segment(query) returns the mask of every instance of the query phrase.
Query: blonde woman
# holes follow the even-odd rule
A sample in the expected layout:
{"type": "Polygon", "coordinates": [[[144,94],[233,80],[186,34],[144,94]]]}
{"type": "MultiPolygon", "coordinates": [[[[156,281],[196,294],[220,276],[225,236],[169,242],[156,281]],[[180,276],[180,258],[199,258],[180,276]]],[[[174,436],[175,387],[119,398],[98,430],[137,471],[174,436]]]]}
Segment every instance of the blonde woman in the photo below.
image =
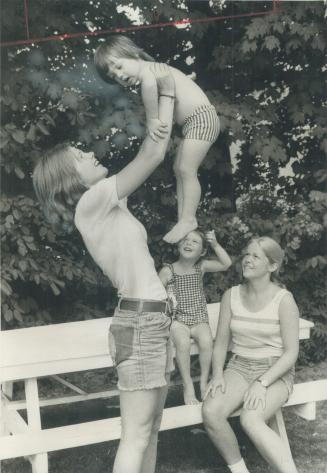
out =
{"type": "Polygon", "coordinates": [[[156,461],[157,437],[167,390],[167,375],[171,369],[169,355],[169,337],[170,319],[167,314],[166,292],[157,274],[147,244],[146,228],[128,211],[126,198],[137,189],[163,160],[171,131],[174,101],[174,82],[167,66],[156,64],[153,68],[159,91],[159,117],[163,124],[164,133],[158,135],[158,142],[146,137],[136,157],[117,174],[107,177],[108,170],[99,163],[92,152],[86,153],[68,145],[58,146],[45,155],[35,168],[33,179],[36,193],[43,208],[53,223],[64,228],[77,227],[91,256],[116,287],[120,298],[110,328],[110,351],[118,372],[118,385],[120,396],[122,434],[112,473],[154,473],[156,461]]]}
{"type": "Polygon", "coordinates": [[[291,293],[279,285],[276,278],[283,261],[284,252],[276,241],[268,237],[259,237],[250,241],[243,255],[242,261],[243,283],[226,291],[222,298],[218,328],[213,353],[213,376],[209,383],[203,408],[203,418],[205,427],[212,441],[225,460],[232,473],[250,473],[240,453],[236,437],[228,421],[228,417],[237,409],[241,408],[240,422],[243,428],[265,460],[279,473],[298,473],[294,462],[279,436],[268,426],[267,422],[287,400],[292,391],[294,376],[294,365],[298,355],[299,311],[291,293]],[[224,365],[230,337],[232,344],[232,356],[224,371],[224,365]]]}

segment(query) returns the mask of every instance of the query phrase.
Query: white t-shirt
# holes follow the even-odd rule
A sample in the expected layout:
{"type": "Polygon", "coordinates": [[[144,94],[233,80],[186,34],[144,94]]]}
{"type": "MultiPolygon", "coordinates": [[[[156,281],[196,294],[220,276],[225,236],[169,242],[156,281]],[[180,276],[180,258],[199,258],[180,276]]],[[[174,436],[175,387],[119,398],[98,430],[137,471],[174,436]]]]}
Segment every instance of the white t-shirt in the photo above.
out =
{"type": "Polygon", "coordinates": [[[147,244],[147,235],[144,227],[129,211],[127,207],[127,199],[118,200],[116,185],[116,175],[103,179],[94,185],[83,194],[77,205],[75,215],[75,224],[82,236],[86,247],[96,263],[109,278],[121,297],[158,300],[163,300],[167,297],[165,289],[156,272],[153,259],[150,254],[147,244]]]}

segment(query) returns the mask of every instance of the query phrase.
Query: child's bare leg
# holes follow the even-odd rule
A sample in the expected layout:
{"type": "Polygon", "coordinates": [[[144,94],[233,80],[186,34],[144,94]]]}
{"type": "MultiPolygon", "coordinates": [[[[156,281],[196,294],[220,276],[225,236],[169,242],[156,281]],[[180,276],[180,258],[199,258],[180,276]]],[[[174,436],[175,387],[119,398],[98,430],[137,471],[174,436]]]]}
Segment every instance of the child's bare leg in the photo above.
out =
{"type": "Polygon", "coordinates": [[[185,404],[197,404],[200,402],[196,399],[193,382],[191,377],[190,366],[190,356],[191,336],[190,329],[185,325],[177,321],[173,321],[171,328],[171,332],[172,338],[176,348],[176,357],[178,366],[182,379],[183,383],[184,395],[184,400],[185,404]]]}
{"type": "Polygon", "coordinates": [[[183,203],[183,184],[182,179],[179,173],[178,174],[178,170],[180,166],[180,162],[182,155],[182,148],[183,140],[178,147],[176,156],[173,168],[175,173],[176,181],[177,202],[178,206],[178,220],[180,220],[182,215],[183,203]]]}
{"type": "Polygon", "coordinates": [[[178,175],[182,182],[183,202],[183,206],[180,219],[170,232],[165,235],[164,240],[169,243],[176,243],[183,238],[191,231],[197,228],[196,212],[201,196],[201,189],[197,174],[199,166],[200,166],[212,144],[211,142],[189,139],[185,139],[181,145],[181,156],[178,163],[178,169],[176,168],[176,175],[178,175]]]}
{"type": "Polygon", "coordinates": [[[199,359],[201,371],[200,379],[200,383],[201,399],[203,399],[206,389],[210,372],[212,355],[213,343],[211,331],[209,324],[205,323],[201,323],[191,327],[191,335],[198,345],[199,351],[199,359]]]}

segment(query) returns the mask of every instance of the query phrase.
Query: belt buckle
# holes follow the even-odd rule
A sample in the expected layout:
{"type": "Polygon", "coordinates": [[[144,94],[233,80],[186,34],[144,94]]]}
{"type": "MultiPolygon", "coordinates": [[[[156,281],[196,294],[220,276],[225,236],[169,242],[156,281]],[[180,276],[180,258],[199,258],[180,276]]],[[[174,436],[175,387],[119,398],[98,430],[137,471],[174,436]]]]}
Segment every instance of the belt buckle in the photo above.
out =
{"type": "Polygon", "coordinates": [[[171,315],[173,314],[174,308],[174,304],[171,298],[168,298],[166,301],[166,310],[165,308],[166,313],[167,313],[171,315]]]}

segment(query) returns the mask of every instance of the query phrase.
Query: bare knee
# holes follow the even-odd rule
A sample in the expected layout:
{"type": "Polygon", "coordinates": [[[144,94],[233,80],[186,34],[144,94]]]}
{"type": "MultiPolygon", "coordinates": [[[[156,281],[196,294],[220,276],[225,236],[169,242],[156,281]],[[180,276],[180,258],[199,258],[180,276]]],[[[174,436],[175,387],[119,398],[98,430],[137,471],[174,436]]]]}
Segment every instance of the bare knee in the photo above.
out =
{"type": "Polygon", "coordinates": [[[182,353],[189,353],[190,351],[190,347],[191,345],[190,340],[181,339],[177,339],[175,343],[177,352],[182,353]]]}
{"type": "Polygon", "coordinates": [[[197,177],[197,173],[198,169],[194,167],[190,166],[190,164],[187,159],[182,159],[184,160],[178,160],[180,161],[174,163],[173,168],[175,175],[183,179],[188,178],[192,178],[197,177]]]}
{"type": "Polygon", "coordinates": [[[177,350],[183,352],[190,352],[191,340],[190,334],[186,333],[182,333],[177,330],[173,331],[172,335],[173,341],[175,345],[177,350]]]}
{"type": "Polygon", "coordinates": [[[214,403],[209,400],[203,403],[202,411],[203,421],[206,430],[211,431],[219,431],[222,426],[227,422],[228,416],[224,410],[222,403],[214,403]]]}
{"type": "Polygon", "coordinates": [[[213,347],[213,341],[211,335],[207,334],[204,334],[206,335],[200,337],[197,341],[199,348],[203,353],[209,353],[212,351],[213,347]]]}
{"type": "Polygon", "coordinates": [[[147,425],[140,426],[132,431],[126,432],[122,431],[122,442],[128,443],[131,447],[139,451],[144,452],[147,448],[149,444],[151,438],[153,426],[152,424],[145,424],[147,425]]]}
{"type": "Polygon", "coordinates": [[[260,425],[262,425],[264,422],[263,418],[254,410],[252,410],[242,409],[240,415],[240,422],[243,429],[249,436],[253,435],[256,431],[260,425]]]}
{"type": "Polygon", "coordinates": [[[160,429],[162,418],[162,411],[160,414],[156,415],[152,426],[151,435],[157,435],[160,429]]]}

